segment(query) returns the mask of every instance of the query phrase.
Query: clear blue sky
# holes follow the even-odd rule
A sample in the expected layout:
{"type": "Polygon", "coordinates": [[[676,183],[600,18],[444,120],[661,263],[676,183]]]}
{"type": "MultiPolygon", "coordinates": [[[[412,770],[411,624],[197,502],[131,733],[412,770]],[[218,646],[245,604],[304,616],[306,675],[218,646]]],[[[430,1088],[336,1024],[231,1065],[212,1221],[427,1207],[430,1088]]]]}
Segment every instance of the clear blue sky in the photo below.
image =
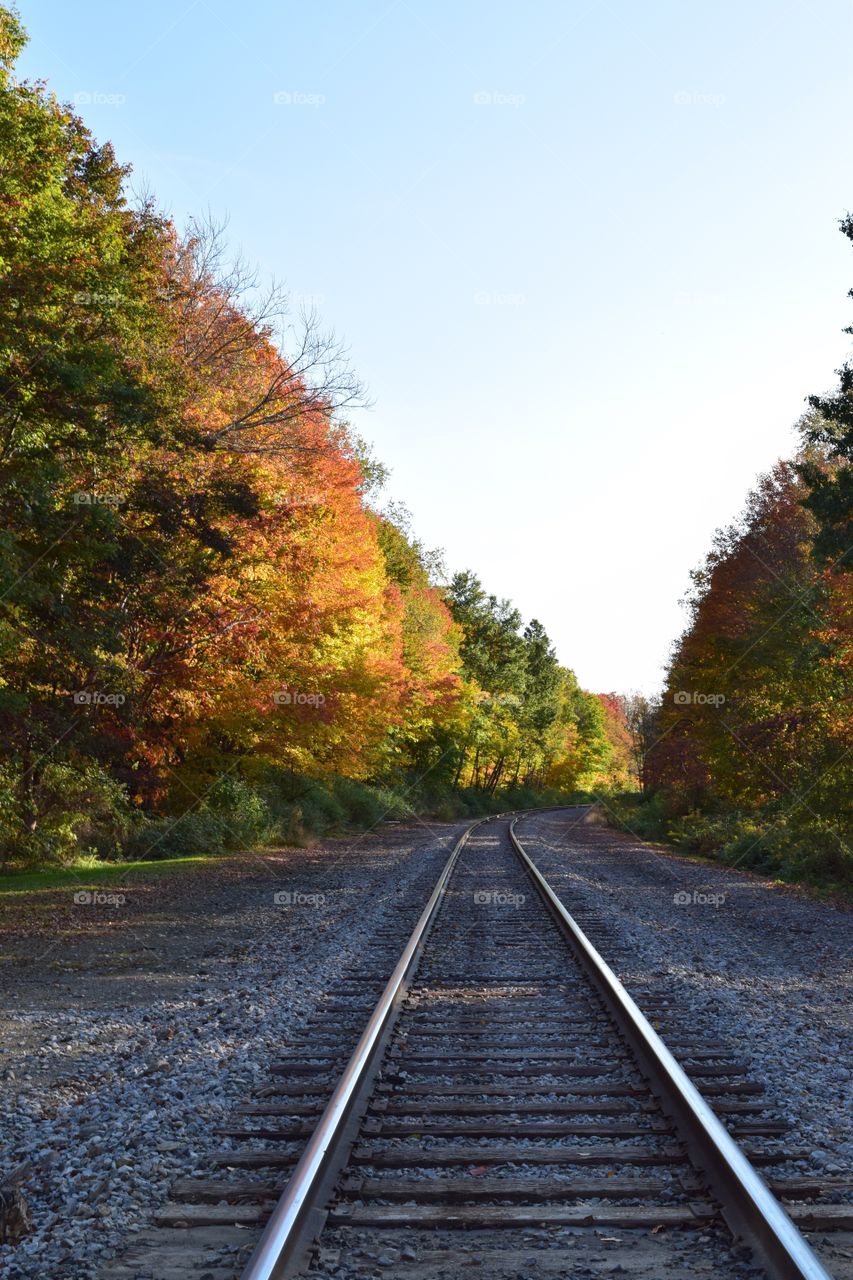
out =
{"type": "Polygon", "coordinates": [[[324,318],[346,341],[375,402],[355,423],[392,470],[391,494],[409,505],[424,541],[444,547],[450,568],[472,567],[491,589],[543,621],[566,662],[592,690],[655,688],[670,644],[684,623],[678,602],[717,525],[735,515],[755,474],[792,450],[805,395],[829,387],[850,343],[839,330],[852,319],[853,258],[836,222],[853,204],[853,4],[848,0],[607,1],[399,0],[245,0],[149,0],[143,5],[104,0],[24,0],[20,10],[32,37],[22,67],[71,101],[180,222],[200,211],[229,216],[232,243],[299,294],[316,299],[324,318]]]}

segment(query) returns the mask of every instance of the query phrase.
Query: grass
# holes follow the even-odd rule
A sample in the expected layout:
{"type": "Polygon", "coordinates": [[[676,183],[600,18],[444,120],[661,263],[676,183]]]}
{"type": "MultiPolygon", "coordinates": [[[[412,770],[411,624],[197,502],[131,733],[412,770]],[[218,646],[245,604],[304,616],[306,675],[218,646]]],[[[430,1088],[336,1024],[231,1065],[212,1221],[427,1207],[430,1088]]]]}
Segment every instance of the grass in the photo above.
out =
{"type": "Polygon", "coordinates": [[[0,896],[69,887],[80,888],[94,888],[106,884],[125,884],[135,879],[149,880],[216,861],[228,855],[217,853],[210,855],[195,855],[159,860],[117,863],[105,863],[91,857],[84,857],[64,866],[21,872],[6,872],[0,876],[0,896]]]}

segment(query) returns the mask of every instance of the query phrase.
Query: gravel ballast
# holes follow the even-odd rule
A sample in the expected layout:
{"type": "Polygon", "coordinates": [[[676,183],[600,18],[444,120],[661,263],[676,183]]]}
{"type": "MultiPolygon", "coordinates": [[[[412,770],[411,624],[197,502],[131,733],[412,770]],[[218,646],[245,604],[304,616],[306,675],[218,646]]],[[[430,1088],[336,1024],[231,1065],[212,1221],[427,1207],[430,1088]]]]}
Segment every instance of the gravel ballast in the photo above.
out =
{"type": "MultiPolygon", "coordinates": [[[[215,1133],[269,1076],[269,1066],[348,977],[370,970],[375,939],[412,927],[463,824],[395,825],[356,839],[205,866],[170,880],[133,883],[121,904],[73,903],[72,889],[28,896],[0,909],[0,941],[7,960],[0,1023],[0,1083],[6,1120],[0,1182],[14,1176],[24,1195],[33,1224],[16,1245],[0,1244],[0,1270],[12,1280],[54,1276],[77,1280],[96,1276],[146,1231],[175,1179],[204,1175],[209,1155],[229,1144],[215,1133]]],[[[791,1145],[808,1150],[808,1158],[784,1172],[835,1175],[849,1170],[853,1153],[849,991],[851,912],[742,872],[691,860],[590,822],[588,810],[524,816],[517,831],[528,852],[641,1003],[646,993],[672,1000],[659,1030],[718,1036],[751,1063],[750,1078],[764,1082],[774,1114],[791,1122],[791,1145]]]]}
{"type": "Polygon", "coordinates": [[[0,1183],[13,1177],[26,1199],[32,1227],[16,1244],[0,1244],[0,1271],[11,1280],[50,1276],[84,1280],[128,1246],[166,1199],[173,1179],[203,1172],[205,1156],[227,1144],[213,1132],[268,1078],[269,1065],[345,974],[364,968],[377,928],[412,928],[463,823],[389,826],[369,836],[199,869],[189,875],[127,889],[125,904],[71,904],[72,890],[54,893],[56,913],[41,911],[36,929],[24,894],[13,910],[20,915],[20,930],[4,915],[14,950],[6,971],[0,1029],[0,1083],[5,1121],[0,1183]]]}
{"type": "Polygon", "coordinates": [[[811,1153],[798,1171],[834,1175],[848,1172],[853,1162],[853,1094],[851,1083],[853,1028],[850,1000],[853,912],[743,871],[688,858],[601,825],[587,809],[576,809],[525,817],[518,822],[519,839],[570,911],[591,912],[600,936],[591,938],[608,959],[608,946],[621,956],[615,968],[629,988],[675,996],[670,1028],[720,1036],[752,1063],[751,1078],[762,1082],[776,1113],[791,1122],[791,1140],[811,1153]]]}

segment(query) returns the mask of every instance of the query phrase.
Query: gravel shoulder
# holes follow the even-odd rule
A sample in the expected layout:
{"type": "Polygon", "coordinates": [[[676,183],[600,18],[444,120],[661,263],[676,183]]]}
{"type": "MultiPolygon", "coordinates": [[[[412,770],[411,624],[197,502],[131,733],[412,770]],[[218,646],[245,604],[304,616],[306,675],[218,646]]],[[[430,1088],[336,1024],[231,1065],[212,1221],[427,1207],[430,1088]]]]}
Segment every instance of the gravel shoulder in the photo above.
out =
{"type": "Polygon", "coordinates": [[[76,903],[71,889],[41,891],[0,900],[0,1098],[6,1123],[0,1159],[0,1182],[15,1178],[27,1202],[33,1226],[16,1245],[0,1243],[0,1269],[12,1280],[49,1275],[82,1280],[127,1245],[165,1199],[172,1178],[191,1174],[220,1142],[213,1132],[266,1076],[269,1063],[306,1021],[343,971],[361,962],[375,929],[407,912],[415,919],[464,822],[395,824],[346,840],[230,858],[166,877],[136,878],[123,894],[113,885],[108,892],[124,901],[76,903]]]}
{"type": "Polygon", "coordinates": [[[577,809],[526,817],[518,823],[519,837],[569,909],[595,911],[616,949],[624,948],[625,959],[617,967],[628,986],[677,992],[681,1024],[708,1027],[744,1052],[781,1115],[792,1123],[792,1138],[810,1148],[809,1172],[845,1174],[853,1163],[853,1090],[851,1086],[853,1019],[850,997],[853,962],[853,912],[846,906],[826,903],[753,874],[693,860],[590,821],[589,810],[577,809]]]}

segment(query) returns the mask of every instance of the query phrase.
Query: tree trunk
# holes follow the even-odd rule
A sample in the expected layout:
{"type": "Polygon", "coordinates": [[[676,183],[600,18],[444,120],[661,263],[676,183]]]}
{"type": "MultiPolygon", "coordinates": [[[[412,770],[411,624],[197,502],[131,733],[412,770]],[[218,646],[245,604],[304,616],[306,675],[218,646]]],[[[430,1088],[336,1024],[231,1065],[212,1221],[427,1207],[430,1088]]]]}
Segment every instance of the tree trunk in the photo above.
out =
{"type": "Polygon", "coordinates": [[[20,811],[20,820],[27,834],[34,834],[38,824],[38,811],[35,794],[38,779],[36,772],[38,765],[32,763],[32,743],[28,738],[22,753],[22,769],[18,786],[18,791],[20,811]]]}

